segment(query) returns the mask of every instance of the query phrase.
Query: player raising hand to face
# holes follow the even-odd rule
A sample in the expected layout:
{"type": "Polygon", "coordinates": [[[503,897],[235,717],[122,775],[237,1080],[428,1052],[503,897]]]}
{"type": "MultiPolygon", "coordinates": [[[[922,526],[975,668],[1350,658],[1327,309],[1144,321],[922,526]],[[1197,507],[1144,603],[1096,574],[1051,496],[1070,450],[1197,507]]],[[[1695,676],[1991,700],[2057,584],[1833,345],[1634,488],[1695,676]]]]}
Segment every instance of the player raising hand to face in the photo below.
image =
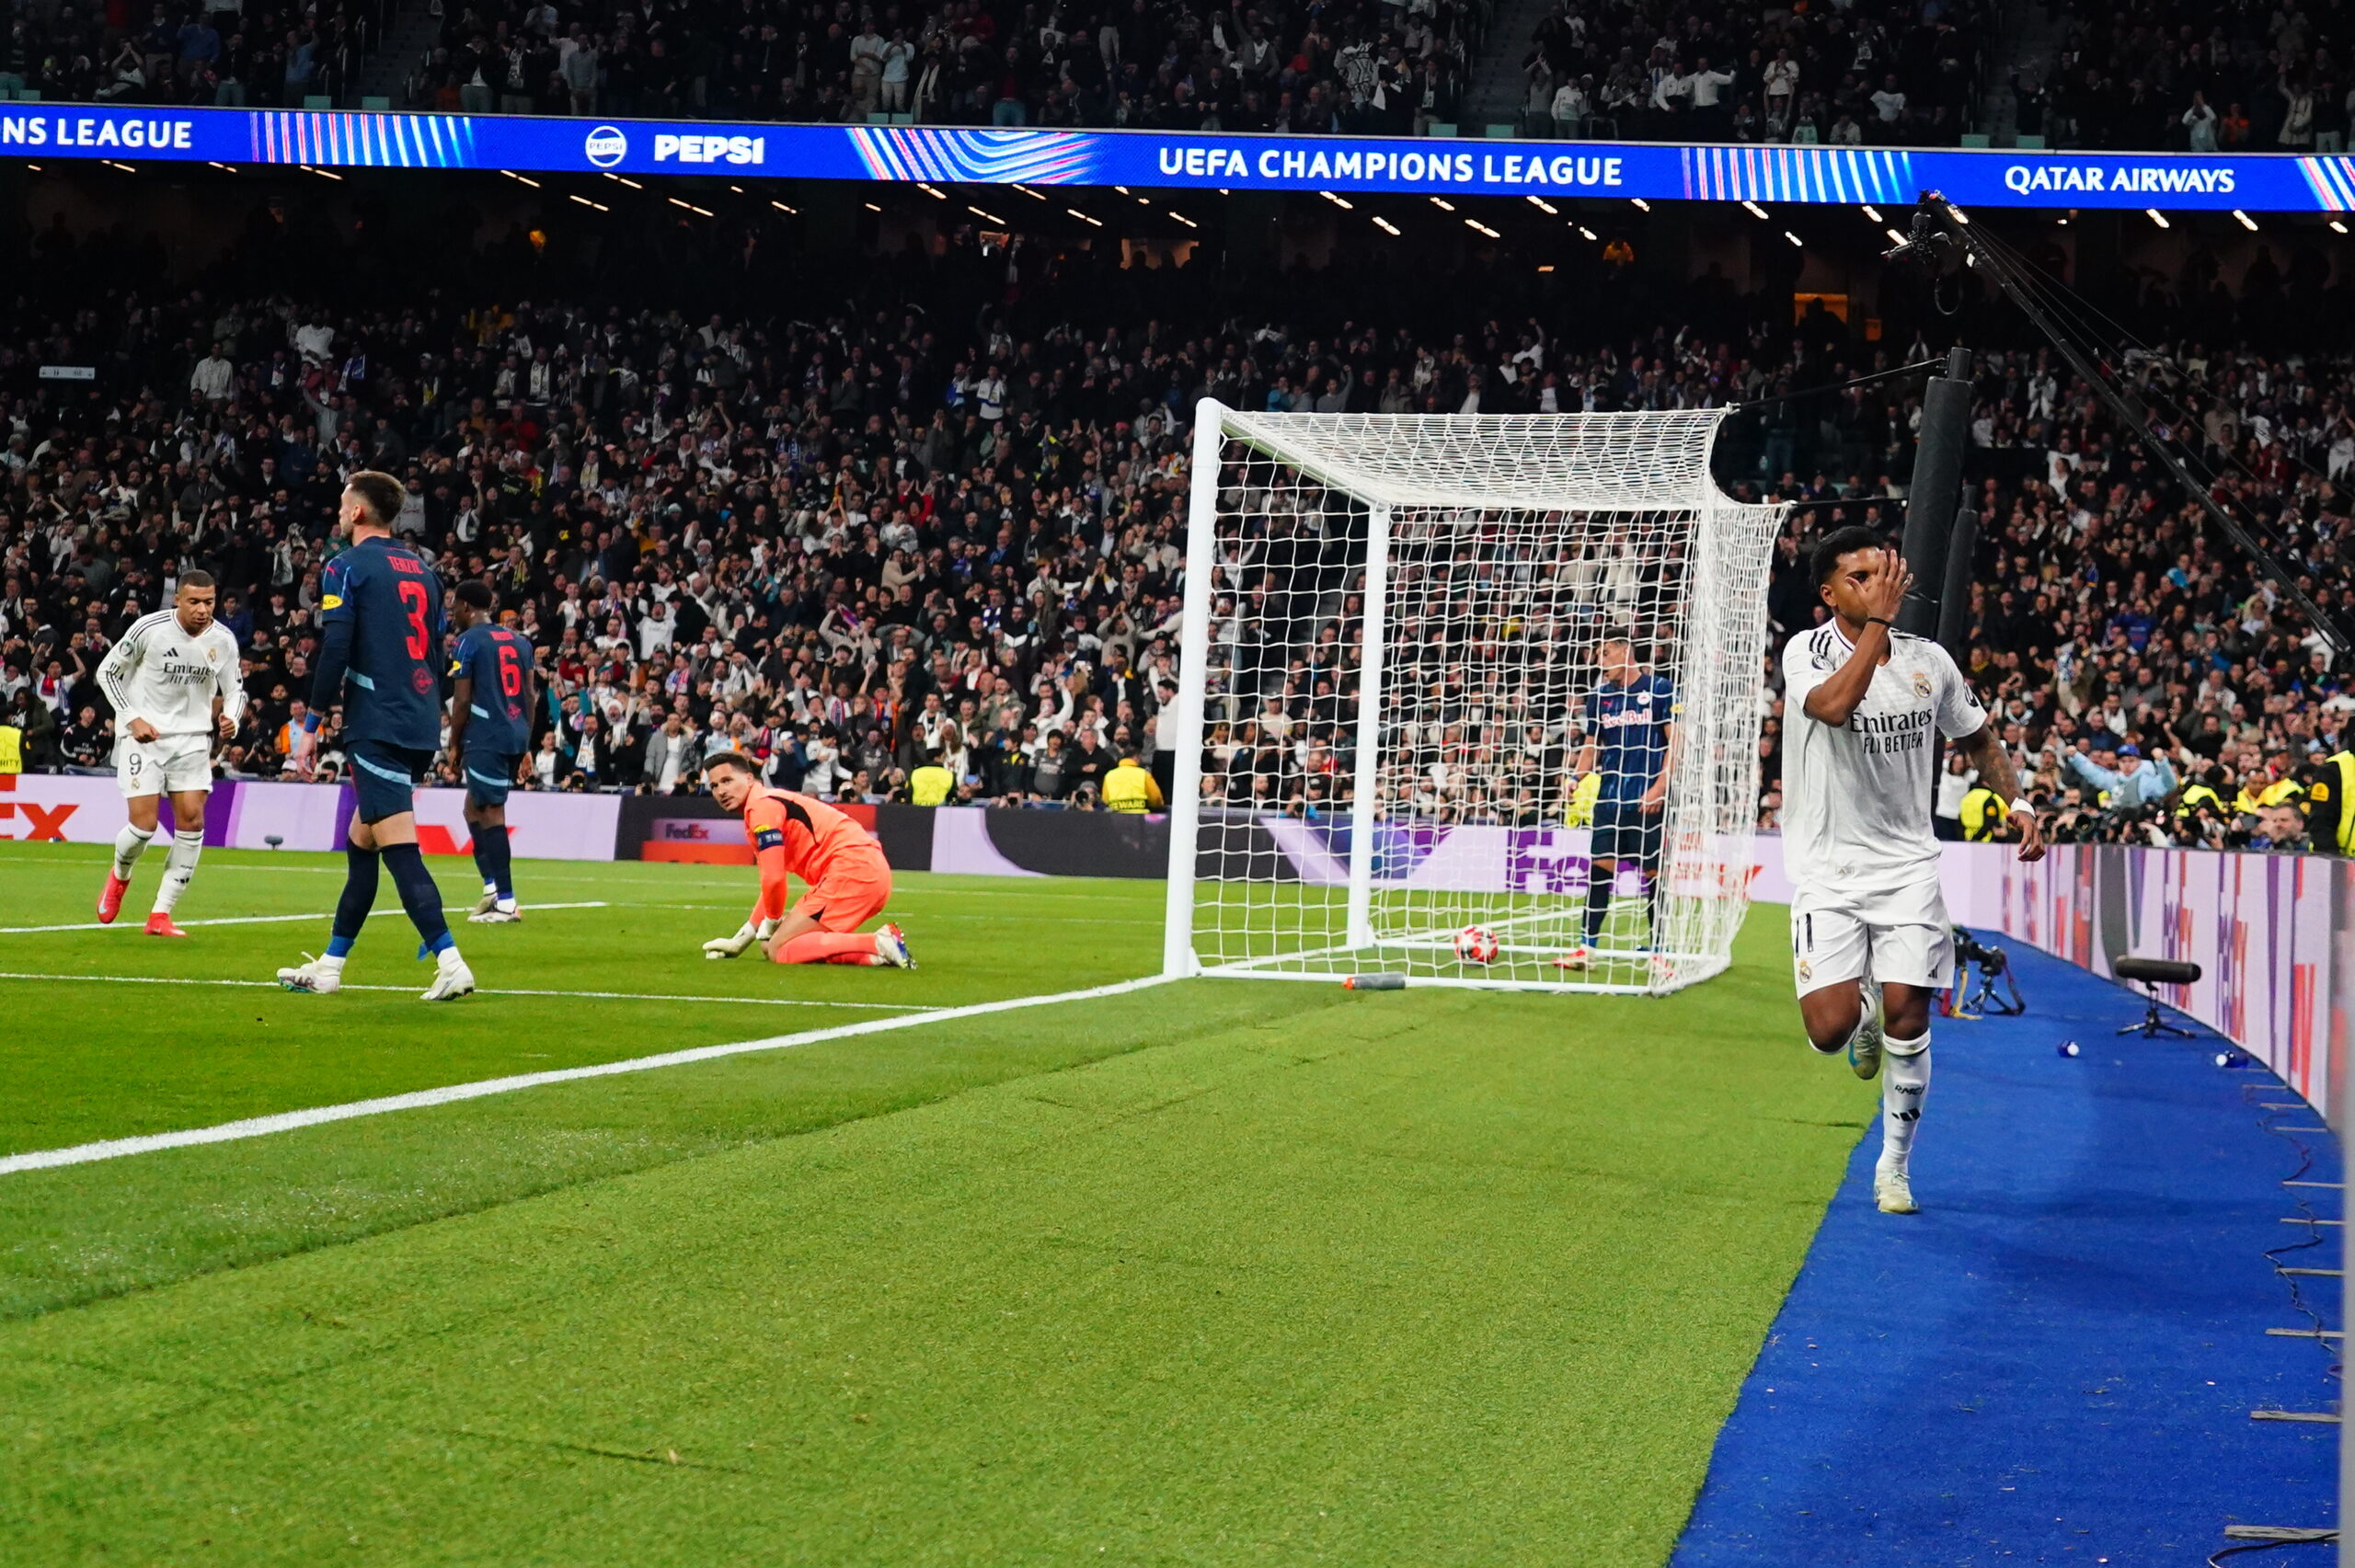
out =
{"type": "Polygon", "coordinates": [[[1815,1050],[1846,1055],[1860,1078],[1882,1078],[1883,1147],[1874,1180],[1878,1207],[1890,1213],[1914,1213],[1909,1162],[1929,1082],[1929,1001],[1953,971],[1952,931],[1938,880],[1940,849],[1932,831],[1934,734],[1950,738],[2021,823],[2020,860],[2042,856],[2041,830],[1997,734],[1949,655],[1935,642],[1893,629],[1912,578],[1901,560],[1869,530],[1847,527],[1825,536],[1812,558],[1818,591],[1834,618],[1791,639],[1782,656],[1787,729],[1783,846],[1790,883],[1793,962],[1804,1026],[1815,1050]]]}

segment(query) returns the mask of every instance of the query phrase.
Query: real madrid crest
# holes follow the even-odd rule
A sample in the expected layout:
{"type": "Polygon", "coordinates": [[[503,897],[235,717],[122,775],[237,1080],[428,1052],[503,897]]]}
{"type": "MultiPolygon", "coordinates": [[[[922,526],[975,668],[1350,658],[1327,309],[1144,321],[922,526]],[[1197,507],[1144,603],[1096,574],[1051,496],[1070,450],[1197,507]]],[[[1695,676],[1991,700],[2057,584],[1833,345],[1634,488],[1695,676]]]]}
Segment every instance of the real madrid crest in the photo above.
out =
{"type": "Polygon", "coordinates": [[[1925,671],[1915,670],[1912,676],[1912,685],[1914,692],[1918,697],[1928,698],[1932,692],[1931,682],[1925,671]]]}

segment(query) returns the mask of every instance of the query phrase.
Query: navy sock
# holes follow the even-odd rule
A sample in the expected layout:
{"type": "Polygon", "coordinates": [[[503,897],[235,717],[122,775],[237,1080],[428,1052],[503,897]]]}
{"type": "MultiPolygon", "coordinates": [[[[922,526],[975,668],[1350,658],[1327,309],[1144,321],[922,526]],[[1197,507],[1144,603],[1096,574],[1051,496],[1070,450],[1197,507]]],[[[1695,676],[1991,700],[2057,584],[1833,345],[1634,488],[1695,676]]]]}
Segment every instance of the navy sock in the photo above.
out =
{"type": "Polygon", "coordinates": [[[424,864],[419,850],[415,843],[386,845],[381,854],[394,879],[405,909],[419,934],[424,953],[437,953],[454,944],[442,909],[442,894],[424,864]]]}
{"type": "Polygon", "coordinates": [[[511,844],[504,825],[492,825],[478,830],[474,841],[479,863],[484,864],[486,878],[493,883],[500,898],[511,898],[514,896],[511,878],[511,844]]]}
{"type": "Polygon", "coordinates": [[[504,841],[504,830],[489,830],[479,824],[469,824],[471,831],[471,854],[481,880],[487,887],[499,881],[494,864],[493,837],[504,841]]]}
{"type": "Polygon", "coordinates": [[[1584,922],[1586,946],[1591,947],[1599,945],[1607,921],[1616,870],[1605,871],[1597,864],[1591,867],[1584,922]]]}
{"type": "Polygon", "coordinates": [[[348,873],[346,886],[339,899],[327,956],[339,958],[346,956],[361,932],[376,899],[380,878],[380,856],[378,852],[347,844],[348,873]]]}
{"type": "Polygon", "coordinates": [[[1649,943],[1656,948],[1661,942],[1660,910],[1661,878],[1658,873],[1645,876],[1644,887],[1649,943]]]}

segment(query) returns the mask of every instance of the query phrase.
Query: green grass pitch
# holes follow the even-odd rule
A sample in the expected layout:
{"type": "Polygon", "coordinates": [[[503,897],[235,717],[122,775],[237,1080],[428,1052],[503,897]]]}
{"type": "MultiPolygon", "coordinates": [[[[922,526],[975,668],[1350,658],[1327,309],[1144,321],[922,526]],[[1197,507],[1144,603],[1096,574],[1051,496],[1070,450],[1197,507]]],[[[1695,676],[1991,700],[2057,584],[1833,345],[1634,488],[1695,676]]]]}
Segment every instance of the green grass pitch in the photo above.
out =
{"type": "MultiPolygon", "coordinates": [[[[1736,1393],[1873,1106],[1871,1090],[1799,1046],[1772,913],[1752,922],[1729,977],[1663,1001],[1200,980],[0,1179],[0,1562],[385,1563],[1659,1563],[1668,1555],[1736,1393]]],[[[389,890],[347,971],[357,990],[323,999],[245,984],[319,946],[341,877],[332,858],[210,853],[182,911],[186,943],[140,935],[154,855],[115,930],[88,927],[103,850],[5,845],[0,867],[0,1152],[22,1151],[1112,981],[1158,968],[1158,884],[903,876],[894,904],[923,967],[913,973],[706,963],[696,946],[741,920],[750,873],[699,866],[523,864],[524,925],[456,928],[486,993],[443,1007],[416,1001],[429,973],[389,890]]],[[[451,903],[471,901],[471,865],[440,862],[451,903]]]]}

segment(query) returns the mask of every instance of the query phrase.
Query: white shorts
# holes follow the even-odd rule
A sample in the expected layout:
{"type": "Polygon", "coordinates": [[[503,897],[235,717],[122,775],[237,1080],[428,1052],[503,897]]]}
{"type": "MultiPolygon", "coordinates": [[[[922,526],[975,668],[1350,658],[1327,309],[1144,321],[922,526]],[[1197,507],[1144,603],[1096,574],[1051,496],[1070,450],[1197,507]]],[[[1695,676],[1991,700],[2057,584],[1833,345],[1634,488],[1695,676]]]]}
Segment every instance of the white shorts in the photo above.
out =
{"type": "Polygon", "coordinates": [[[213,784],[211,738],[206,736],[164,736],[145,743],[126,735],[119,738],[115,752],[119,788],[125,798],[188,792],[209,792],[213,784]]]}
{"type": "Polygon", "coordinates": [[[1864,977],[1868,963],[1875,980],[1937,990],[1950,983],[1954,965],[1951,926],[1936,874],[1896,887],[1850,893],[1802,887],[1794,890],[1790,910],[1795,981],[1798,994],[1864,977]]]}

